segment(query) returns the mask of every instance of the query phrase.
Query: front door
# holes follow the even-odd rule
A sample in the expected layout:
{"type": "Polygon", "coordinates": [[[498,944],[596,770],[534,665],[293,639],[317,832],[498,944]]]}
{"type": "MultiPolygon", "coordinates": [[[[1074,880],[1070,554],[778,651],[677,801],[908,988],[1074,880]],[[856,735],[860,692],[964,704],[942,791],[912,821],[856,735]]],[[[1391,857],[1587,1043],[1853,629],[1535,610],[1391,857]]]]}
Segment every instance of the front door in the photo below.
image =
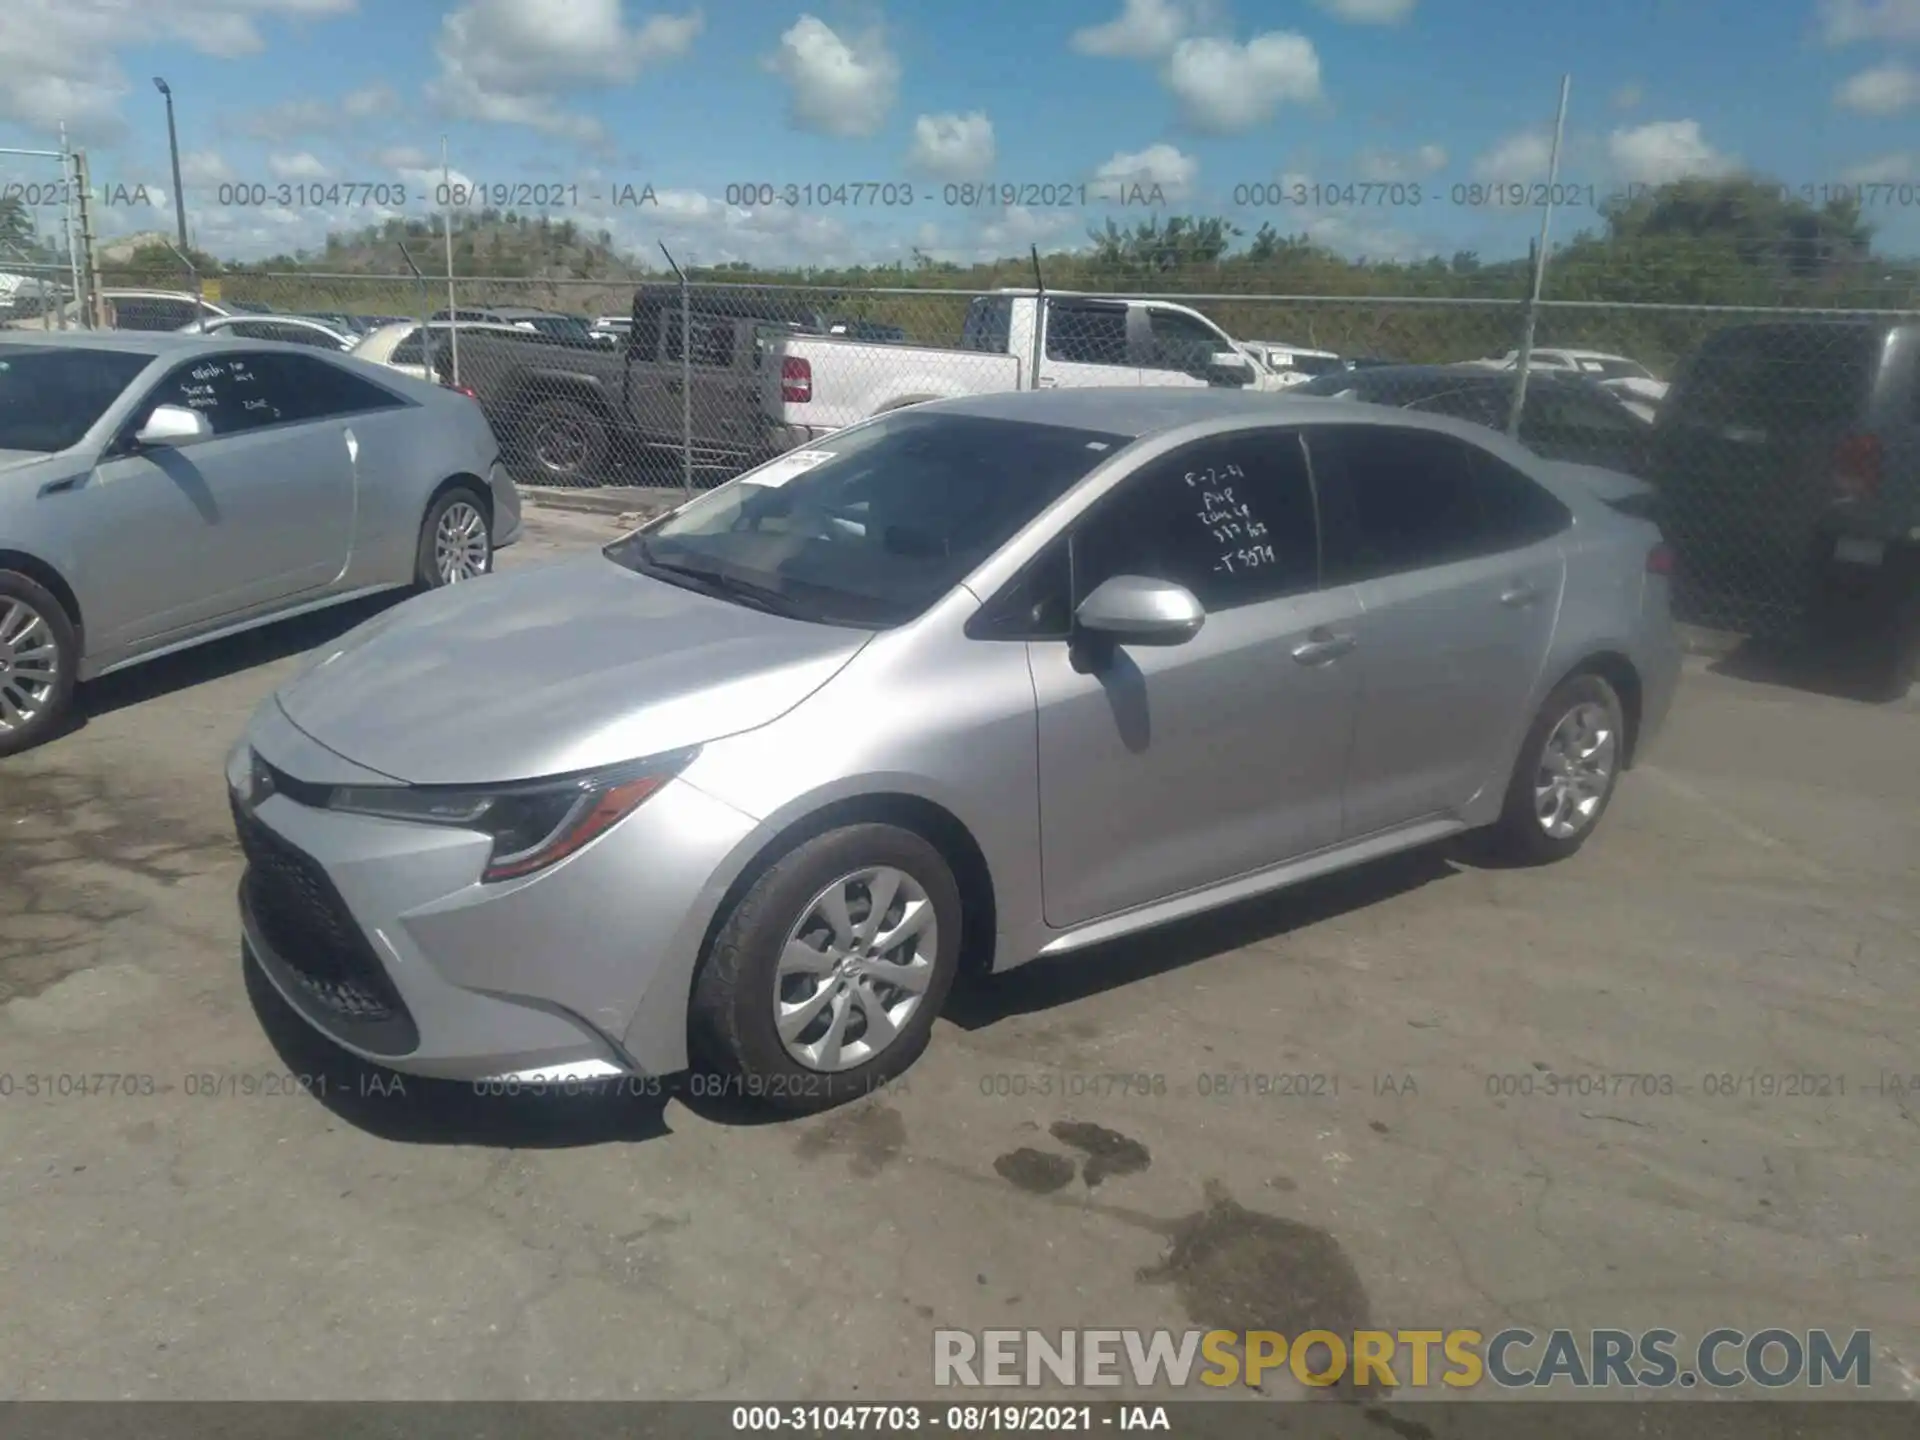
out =
{"type": "Polygon", "coordinates": [[[354,511],[353,468],[343,419],[302,421],[303,401],[288,390],[274,354],[221,351],[181,363],[155,386],[76,496],[88,508],[82,545],[88,590],[102,599],[88,607],[89,624],[103,649],[153,639],[322,588],[341,572],[350,549],[354,511]],[[188,447],[139,449],[130,437],[161,403],[196,409],[212,422],[213,437],[188,447]]]}
{"type": "Polygon", "coordinates": [[[1457,810],[1488,784],[1506,782],[1503,766],[1531,716],[1527,709],[1551,641],[1566,569],[1558,537],[1572,518],[1556,498],[1481,448],[1437,432],[1369,425],[1316,426],[1308,440],[1322,506],[1328,571],[1354,584],[1362,607],[1353,651],[1360,692],[1346,787],[1345,838],[1352,839],[1457,810]]]}
{"type": "Polygon", "coordinates": [[[1188,891],[1328,846],[1339,838],[1342,780],[1358,691],[1340,645],[1359,609],[1351,589],[1320,587],[1314,499],[1297,433],[1277,430],[1236,434],[1187,446],[1143,468],[1075,525],[1070,540],[1073,603],[1114,574],[1141,575],[1183,584],[1201,600],[1208,614],[1199,635],[1180,647],[1115,647],[1102,665],[1067,638],[1029,642],[1037,701],[1043,886],[1047,924],[1064,928],[1188,891]]]}

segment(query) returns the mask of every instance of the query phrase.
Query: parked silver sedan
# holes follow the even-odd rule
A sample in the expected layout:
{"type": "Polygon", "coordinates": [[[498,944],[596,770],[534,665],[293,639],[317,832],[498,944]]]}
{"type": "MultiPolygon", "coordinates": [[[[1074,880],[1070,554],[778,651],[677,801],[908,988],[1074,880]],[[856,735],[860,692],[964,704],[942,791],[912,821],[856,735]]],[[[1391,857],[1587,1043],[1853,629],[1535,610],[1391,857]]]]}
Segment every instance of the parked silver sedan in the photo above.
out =
{"type": "Polygon", "coordinates": [[[488,573],[495,548],[518,537],[520,501],[479,407],[462,394],[303,348],[180,333],[80,333],[0,336],[0,756],[34,745],[60,728],[78,682],[229,633],[381,590],[410,585],[430,588],[488,573]]]}
{"type": "Polygon", "coordinates": [[[501,1082],[667,1074],[700,1060],[736,1075],[742,1092],[796,1110],[832,1104],[894,1077],[920,1053],[957,973],[1060,955],[1480,826],[1527,861],[1569,856],[1595,832],[1620,776],[1666,716],[1679,667],[1660,532],[1607,499],[1644,488],[1612,473],[1543,460],[1485,428],[1370,406],[1203,390],[1081,390],[976,397],[895,411],[778,458],[589,557],[415,600],[349,634],[259,709],[227,765],[236,826],[249,862],[240,911],[247,950],[293,1008],[348,1050],[407,1072],[501,1082]]]}

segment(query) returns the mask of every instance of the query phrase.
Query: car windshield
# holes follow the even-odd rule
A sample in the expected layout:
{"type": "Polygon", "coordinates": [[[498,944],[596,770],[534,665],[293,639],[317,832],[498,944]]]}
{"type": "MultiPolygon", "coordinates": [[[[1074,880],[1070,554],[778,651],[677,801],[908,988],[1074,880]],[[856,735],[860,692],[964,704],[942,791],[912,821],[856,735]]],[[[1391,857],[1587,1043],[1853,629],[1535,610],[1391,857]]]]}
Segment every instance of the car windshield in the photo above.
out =
{"type": "Polygon", "coordinates": [[[0,346],[0,450],[53,453],[75,446],[154,358],[134,352],[92,348],[0,346]]]}
{"type": "Polygon", "coordinates": [[[1343,370],[1343,363],[1339,357],[1307,355],[1296,352],[1289,357],[1288,368],[1300,373],[1316,377],[1332,373],[1337,373],[1343,370]]]}
{"type": "Polygon", "coordinates": [[[746,604],[817,622],[879,629],[905,623],[928,609],[1053,501],[1128,443],[1126,436],[985,417],[904,410],[834,435],[805,450],[790,452],[606,549],[607,557],[633,570],[746,604]]]}

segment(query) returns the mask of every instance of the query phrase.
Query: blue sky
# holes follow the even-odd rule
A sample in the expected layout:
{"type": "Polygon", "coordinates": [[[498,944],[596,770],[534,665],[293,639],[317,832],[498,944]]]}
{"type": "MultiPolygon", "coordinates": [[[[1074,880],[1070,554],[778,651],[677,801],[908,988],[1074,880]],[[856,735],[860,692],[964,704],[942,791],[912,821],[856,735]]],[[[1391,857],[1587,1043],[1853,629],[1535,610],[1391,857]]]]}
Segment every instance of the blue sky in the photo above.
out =
{"type": "MultiPolygon", "coordinates": [[[[190,224],[198,244],[240,258],[317,242],[329,227],[376,219],[404,186],[411,210],[431,199],[444,135],[455,177],[492,186],[546,186],[553,209],[641,249],[663,238],[685,259],[830,263],[897,258],[916,246],[951,259],[1077,244],[1090,223],[1151,213],[1120,196],[1307,233],[1350,254],[1521,253],[1539,218],[1455,187],[1543,179],[1560,74],[1574,77],[1562,176],[1582,194],[1746,166],[1796,186],[1894,181],[1870,197],[1873,219],[1896,250],[1920,240],[1920,0],[1440,0],[984,0],[939,4],[711,0],[699,9],[587,0],[8,0],[0,8],[0,146],[52,146],[61,120],[89,150],[98,185],[144,185],[152,207],[116,206],[103,219],[108,232],[172,228],[164,111],[149,77],[164,74],[177,95],[190,224]],[[1026,205],[960,206],[946,186],[982,182],[1044,189],[1026,205]],[[751,205],[729,186],[823,187],[797,204],[751,205]],[[895,208],[903,191],[838,191],[857,182],[913,186],[914,204],[895,208]],[[650,186],[658,204],[615,205],[620,186],[650,186]]],[[[0,155],[0,186],[51,179],[44,162],[0,155]]],[[[1579,206],[1555,219],[1557,236],[1580,228],[1579,206]]]]}

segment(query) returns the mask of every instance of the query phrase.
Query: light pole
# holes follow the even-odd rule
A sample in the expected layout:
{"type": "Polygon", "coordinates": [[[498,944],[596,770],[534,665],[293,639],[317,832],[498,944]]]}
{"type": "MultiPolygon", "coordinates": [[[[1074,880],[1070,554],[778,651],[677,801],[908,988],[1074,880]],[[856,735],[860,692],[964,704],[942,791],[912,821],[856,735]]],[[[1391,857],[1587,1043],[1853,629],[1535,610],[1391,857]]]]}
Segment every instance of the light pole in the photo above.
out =
{"type": "Polygon", "coordinates": [[[187,227],[184,213],[179,150],[177,140],[172,92],[166,80],[155,76],[153,82],[165,99],[179,246],[184,255],[188,249],[187,227]]]}

